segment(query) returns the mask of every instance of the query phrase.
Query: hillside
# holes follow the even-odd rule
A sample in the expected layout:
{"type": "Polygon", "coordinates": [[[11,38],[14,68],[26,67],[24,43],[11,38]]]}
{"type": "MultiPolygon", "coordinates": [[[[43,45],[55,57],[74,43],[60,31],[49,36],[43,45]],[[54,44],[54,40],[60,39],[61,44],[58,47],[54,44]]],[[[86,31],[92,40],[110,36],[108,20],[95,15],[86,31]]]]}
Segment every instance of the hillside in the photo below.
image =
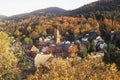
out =
{"type": "Polygon", "coordinates": [[[59,14],[63,14],[66,10],[56,7],[51,7],[47,8],[39,10],[34,11],[29,14],[36,15],[34,14],[38,15],[42,13],[51,13],[59,15],[59,14]]]}
{"type": "Polygon", "coordinates": [[[0,20],[7,18],[7,16],[1,15],[0,16],[0,20]]]}
{"type": "Polygon", "coordinates": [[[9,19],[17,20],[18,21],[20,19],[24,19],[29,18],[33,16],[36,16],[49,15],[53,16],[58,15],[56,16],[61,15],[64,13],[65,13],[66,10],[56,7],[51,7],[47,8],[38,10],[28,13],[21,14],[10,16],[12,17],[6,18],[9,19]]]}
{"type": "Polygon", "coordinates": [[[81,14],[86,14],[84,15],[88,14],[91,15],[88,13],[92,13],[92,14],[96,13],[100,13],[105,14],[109,13],[109,15],[114,15],[115,14],[120,15],[119,13],[120,9],[120,0],[101,0],[94,2],[83,6],[77,9],[73,10],[67,12],[66,14],[72,16],[79,16],[81,14]]]}
{"type": "Polygon", "coordinates": [[[58,16],[60,15],[65,16],[63,15],[70,16],[79,16],[84,15],[86,17],[96,16],[97,13],[97,15],[99,14],[109,18],[113,18],[111,17],[116,16],[120,17],[120,0],[98,0],[100,1],[93,2],[89,4],[87,4],[79,8],[73,10],[69,10],[67,11],[63,9],[56,7],[51,7],[43,9],[38,10],[28,13],[21,14],[10,16],[12,17],[6,18],[10,20],[11,19],[15,20],[13,21],[18,21],[29,18],[35,16],[39,16],[50,15],[51,17],[54,16],[58,16]]]}

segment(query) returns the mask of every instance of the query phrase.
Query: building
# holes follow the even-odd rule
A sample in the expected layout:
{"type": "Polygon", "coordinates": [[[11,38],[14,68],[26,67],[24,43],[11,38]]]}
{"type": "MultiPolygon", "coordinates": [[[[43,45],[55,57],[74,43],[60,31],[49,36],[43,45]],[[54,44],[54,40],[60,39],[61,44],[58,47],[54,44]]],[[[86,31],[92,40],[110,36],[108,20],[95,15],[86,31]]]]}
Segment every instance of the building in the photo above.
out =
{"type": "Polygon", "coordinates": [[[36,67],[40,65],[44,65],[52,56],[52,54],[37,54],[34,59],[34,64],[36,67]]]}
{"type": "Polygon", "coordinates": [[[35,52],[39,52],[39,49],[33,45],[31,49],[30,50],[30,51],[35,52]]]}
{"type": "Polygon", "coordinates": [[[58,29],[57,28],[56,37],[56,44],[60,44],[60,34],[58,29]]]}

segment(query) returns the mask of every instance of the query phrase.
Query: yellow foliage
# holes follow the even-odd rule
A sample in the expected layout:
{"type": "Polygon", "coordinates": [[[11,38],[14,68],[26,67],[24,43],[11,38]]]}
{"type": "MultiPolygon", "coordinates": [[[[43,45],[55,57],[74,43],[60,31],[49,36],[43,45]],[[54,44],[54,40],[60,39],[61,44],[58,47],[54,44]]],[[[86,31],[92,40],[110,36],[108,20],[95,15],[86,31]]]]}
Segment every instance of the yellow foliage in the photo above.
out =
{"type": "Polygon", "coordinates": [[[120,78],[120,72],[116,72],[118,71],[115,64],[113,64],[109,65],[111,64],[106,65],[103,61],[102,63],[102,58],[93,59],[87,58],[82,60],[74,57],[75,58],[69,58],[65,59],[59,58],[55,60],[51,61],[53,62],[48,62],[43,66],[38,67],[34,75],[32,75],[32,74],[27,77],[27,80],[119,80],[120,78]]]}
{"type": "Polygon", "coordinates": [[[18,30],[17,29],[14,33],[14,35],[19,36],[23,34],[18,30]]]}
{"type": "Polygon", "coordinates": [[[7,52],[9,43],[9,39],[7,34],[1,31],[0,34],[0,53],[7,52]]]}
{"type": "Polygon", "coordinates": [[[17,63],[18,61],[14,55],[8,51],[9,45],[9,40],[10,42],[8,35],[4,32],[0,32],[0,80],[12,80],[13,78],[13,74],[14,75],[19,72],[16,66],[17,66],[17,63]],[[10,77],[11,75],[12,77],[10,77]]]}

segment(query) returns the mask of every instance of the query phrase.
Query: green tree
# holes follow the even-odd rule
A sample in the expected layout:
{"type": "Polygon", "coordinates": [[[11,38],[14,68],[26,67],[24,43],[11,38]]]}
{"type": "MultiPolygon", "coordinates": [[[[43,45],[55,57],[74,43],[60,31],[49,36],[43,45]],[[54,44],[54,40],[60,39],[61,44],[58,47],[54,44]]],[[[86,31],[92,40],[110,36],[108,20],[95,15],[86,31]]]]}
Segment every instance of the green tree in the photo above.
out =
{"type": "Polygon", "coordinates": [[[107,63],[116,63],[117,64],[119,69],[120,69],[119,64],[120,66],[120,49],[113,44],[109,44],[108,47],[108,48],[104,55],[104,61],[107,63]]]}
{"type": "Polygon", "coordinates": [[[25,37],[27,38],[24,38],[25,45],[26,44],[30,45],[33,44],[33,42],[31,38],[25,37]]]}

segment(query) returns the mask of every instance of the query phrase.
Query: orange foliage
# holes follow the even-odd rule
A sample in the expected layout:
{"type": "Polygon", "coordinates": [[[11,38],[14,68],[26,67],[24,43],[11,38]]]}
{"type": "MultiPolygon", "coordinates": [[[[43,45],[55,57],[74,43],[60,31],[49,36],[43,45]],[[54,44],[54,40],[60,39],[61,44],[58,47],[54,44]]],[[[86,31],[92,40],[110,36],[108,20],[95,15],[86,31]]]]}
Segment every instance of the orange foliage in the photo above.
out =
{"type": "Polygon", "coordinates": [[[113,27],[112,20],[110,19],[106,19],[105,17],[104,22],[104,24],[107,26],[112,28],[113,27]]]}
{"type": "Polygon", "coordinates": [[[30,34],[30,36],[33,40],[34,39],[38,37],[39,37],[39,36],[38,32],[34,31],[30,34]]]}

